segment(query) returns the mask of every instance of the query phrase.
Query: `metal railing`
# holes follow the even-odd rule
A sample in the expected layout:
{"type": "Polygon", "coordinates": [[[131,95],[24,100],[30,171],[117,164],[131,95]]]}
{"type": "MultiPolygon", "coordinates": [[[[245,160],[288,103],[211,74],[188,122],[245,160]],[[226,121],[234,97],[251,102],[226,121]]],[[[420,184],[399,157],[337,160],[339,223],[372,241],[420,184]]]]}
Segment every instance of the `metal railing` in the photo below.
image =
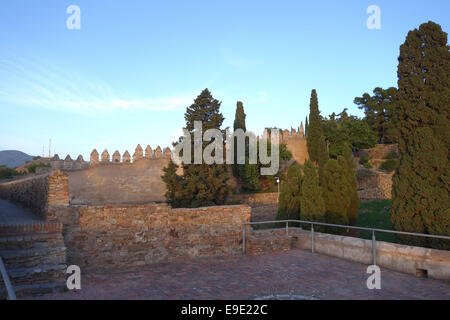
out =
{"type": "Polygon", "coordinates": [[[0,257],[0,272],[2,277],[5,284],[6,290],[7,290],[8,300],[16,300],[16,296],[8,275],[4,264],[1,255],[0,257]]]}
{"type": "Polygon", "coordinates": [[[277,220],[275,221],[247,222],[243,224],[242,246],[244,255],[246,252],[246,226],[252,225],[267,224],[274,224],[285,223],[286,236],[290,235],[289,234],[289,222],[296,223],[302,223],[311,225],[311,250],[313,254],[315,250],[314,237],[314,225],[334,227],[349,229],[352,229],[368,231],[372,233],[372,259],[373,265],[376,265],[376,243],[375,232],[380,232],[396,234],[415,236],[431,238],[450,240],[450,236],[433,235],[429,234],[416,233],[373,228],[352,226],[346,225],[333,224],[301,220],[277,220]]]}

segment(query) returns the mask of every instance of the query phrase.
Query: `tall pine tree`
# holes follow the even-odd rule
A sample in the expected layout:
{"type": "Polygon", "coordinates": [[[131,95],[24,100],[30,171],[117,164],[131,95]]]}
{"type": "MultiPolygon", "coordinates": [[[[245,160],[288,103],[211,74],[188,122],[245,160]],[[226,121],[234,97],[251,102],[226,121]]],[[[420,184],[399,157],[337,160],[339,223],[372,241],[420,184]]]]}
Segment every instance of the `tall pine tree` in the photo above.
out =
{"type": "Polygon", "coordinates": [[[392,143],[396,142],[396,127],[393,121],[393,113],[396,107],[395,102],[395,98],[398,88],[392,87],[385,89],[378,87],[373,90],[373,96],[371,96],[367,93],[364,93],[362,97],[356,97],[353,102],[357,104],[359,109],[363,109],[365,114],[365,120],[373,131],[377,139],[378,143],[392,143]]]}
{"type": "MultiPolygon", "coordinates": [[[[224,204],[230,192],[230,188],[227,184],[228,174],[224,164],[213,164],[209,165],[202,161],[202,164],[183,164],[183,175],[179,180],[182,186],[175,186],[169,181],[176,181],[173,177],[173,168],[168,167],[163,176],[165,182],[168,190],[167,195],[174,206],[183,207],[197,207],[224,204]],[[170,199],[171,195],[175,195],[175,199],[170,199]]],[[[224,120],[223,116],[220,112],[220,102],[212,97],[208,89],[204,89],[191,106],[188,107],[185,114],[186,128],[191,136],[192,143],[191,148],[193,157],[194,153],[194,121],[201,121],[203,133],[208,129],[214,128],[219,130],[224,120]]],[[[202,151],[207,146],[209,142],[203,142],[202,151]]],[[[223,129],[222,133],[224,137],[223,129]]]]}
{"type": "Polygon", "coordinates": [[[428,22],[408,33],[405,42],[401,45],[398,68],[398,80],[397,107],[394,112],[395,121],[399,131],[398,141],[399,145],[399,165],[393,178],[393,203],[391,215],[394,226],[397,230],[435,234],[450,235],[450,199],[449,195],[450,177],[449,155],[450,135],[450,48],[447,42],[447,35],[437,23],[428,22]]]}

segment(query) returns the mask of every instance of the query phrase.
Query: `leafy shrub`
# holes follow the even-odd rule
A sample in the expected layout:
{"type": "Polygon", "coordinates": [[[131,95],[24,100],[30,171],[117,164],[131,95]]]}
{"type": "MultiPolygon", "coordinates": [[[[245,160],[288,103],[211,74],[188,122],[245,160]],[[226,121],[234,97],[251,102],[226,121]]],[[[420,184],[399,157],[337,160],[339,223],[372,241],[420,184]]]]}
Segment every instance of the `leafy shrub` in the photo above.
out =
{"type": "Polygon", "coordinates": [[[368,163],[369,157],[363,156],[362,155],[359,161],[360,164],[363,165],[367,163],[368,163]]]}
{"type": "Polygon", "coordinates": [[[394,171],[396,169],[398,162],[395,160],[391,159],[382,163],[379,169],[391,172],[392,171],[394,171]]]}
{"type": "Polygon", "coordinates": [[[19,175],[22,173],[17,172],[15,169],[9,168],[5,166],[0,166],[0,178],[10,178],[17,175],[19,175]]]}
{"type": "Polygon", "coordinates": [[[388,160],[391,159],[396,159],[398,158],[398,154],[395,152],[393,151],[389,153],[383,158],[388,160]]]}
{"type": "Polygon", "coordinates": [[[373,166],[368,162],[366,163],[364,163],[363,166],[364,168],[369,169],[373,168],[373,166]]]}

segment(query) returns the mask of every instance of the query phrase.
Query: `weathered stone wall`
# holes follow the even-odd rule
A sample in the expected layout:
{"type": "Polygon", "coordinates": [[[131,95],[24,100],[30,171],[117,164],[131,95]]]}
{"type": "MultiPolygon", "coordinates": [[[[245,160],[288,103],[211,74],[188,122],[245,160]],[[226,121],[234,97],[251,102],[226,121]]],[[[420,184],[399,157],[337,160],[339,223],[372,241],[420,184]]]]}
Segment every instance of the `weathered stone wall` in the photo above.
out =
{"type": "Polygon", "coordinates": [[[310,158],[309,157],[307,146],[307,141],[303,134],[292,134],[288,135],[285,133],[282,138],[282,142],[286,143],[287,148],[292,154],[294,160],[299,164],[303,165],[306,159],[310,158]]]}
{"type": "Polygon", "coordinates": [[[139,204],[144,204],[154,202],[164,202],[166,189],[165,185],[161,178],[163,174],[162,170],[169,162],[169,158],[156,158],[146,159],[144,158],[132,163],[118,163],[110,162],[97,164],[86,170],[68,172],[69,178],[69,185],[70,203],[74,205],[86,204],[91,205],[139,204]]]}
{"type": "Polygon", "coordinates": [[[361,199],[392,199],[392,177],[394,173],[386,173],[368,169],[359,169],[360,172],[365,172],[366,174],[362,175],[358,174],[357,185],[358,194],[361,199]]]}
{"type": "MultiPolygon", "coordinates": [[[[431,249],[390,243],[381,241],[376,241],[376,262],[378,266],[402,272],[413,274],[419,273],[423,270],[426,270],[429,277],[439,279],[450,280],[450,251],[431,249]]],[[[288,243],[290,243],[292,248],[311,250],[311,232],[298,228],[289,228],[289,234],[287,237],[285,229],[271,230],[264,230],[248,232],[246,244],[246,251],[252,254],[260,254],[272,251],[285,250],[288,243]]],[[[362,239],[315,232],[314,244],[315,252],[369,265],[372,264],[372,241],[362,239]]]]}
{"type": "Polygon", "coordinates": [[[247,204],[252,207],[256,207],[266,205],[277,204],[278,202],[278,193],[254,193],[252,194],[236,194],[230,195],[229,200],[247,204]]]}
{"type": "Polygon", "coordinates": [[[394,152],[398,154],[398,145],[396,144],[376,144],[374,148],[366,149],[362,149],[358,151],[360,157],[368,157],[374,159],[384,159],[390,152],[394,152]]]}
{"type": "Polygon", "coordinates": [[[248,204],[252,208],[251,221],[253,222],[262,221],[266,221],[275,220],[277,215],[278,207],[278,193],[256,193],[252,194],[234,194],[230,196],[229,200],[238,202],[244,204],[248,204]]]}
{"type": "Polygon", "coordinates": [[[0,198],[6,199],[31,209],[39,216],[46,218],[49,205],[59,205],[61,206],[68,205],[68,188],[67,175],[57,170],[50,173],[28,177],[0,184],[0,198]]]}
{"type": "Polygon", "coordinates": [[[254,231],[249,227],[247,227],[246,242],[246,254],[254,255],[258,255],[272,252],[285,251],[291,250],[293,246],[293,238],[289,232],[287,235],[285,229],[268,229],[260,231],[254,231]]]}
{"type": "Polygon", "coordinates": [[[224,255],[242,253],[242,224],[250,220],[250,207],[246,205],[223,206],[188,209],[173,209],[169,206],[161,204],[125,206],[74,206],[53,208],[52,219],[63,223],[64,228],[63,232],[67,249],[68,264],[76,264],[83,268],[94,269],[123,268],[142,265],[184,257],[224,255]]]}

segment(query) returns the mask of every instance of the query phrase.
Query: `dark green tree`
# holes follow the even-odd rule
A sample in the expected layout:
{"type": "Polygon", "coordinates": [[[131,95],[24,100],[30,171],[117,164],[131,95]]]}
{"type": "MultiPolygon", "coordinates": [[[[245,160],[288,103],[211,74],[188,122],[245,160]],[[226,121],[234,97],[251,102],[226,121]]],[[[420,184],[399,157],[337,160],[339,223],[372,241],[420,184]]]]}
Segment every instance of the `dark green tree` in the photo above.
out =
{"type": "MultiPolygon", "coordinates": [[[[171,184],[167,184],[168,195],[175,194],[175,198],[172,202],[174,206],[183,207],[195,207],[224,204],[231,190],[227,184],[228,174],[224,164],[213,164],[209,165],[203,162],[202,164],[183,164],[183,175],[180,180],[181,184],[179,189],[171,188],[171,184]]],[[[224,118],[220,111],[221,104],[218,100],[214,99],[208,89],[204,89],[199,96],[195,99],[193,104],[186,109],[185,117],[186,123],[186,128],[191,136],[192,143],[191,147],[192,159],[194,155],[194,121],[201,121],[203,133],[208,129],[220,129],[223,122],[224,118]]],[[[163,175],[163,180],[171,181],[173,173],[173,168],[163,175]]],[[[208,142],[203,142],[202,151],[210,143],[208,142]]],[[[224,137],[225,131],[221,130],[224,137]]]]}
{"type": "Polygon", "coordinates": [[[301,204],[301,219],[310,221],[323,222],[325,221],[325,204],[322,196],[322,192],[319,183],[319,179],[317,170],[314,164],[310,160],[306,160],[304,164],[303,170],[304,174],[302,185],[301,204]]]}
{"type": "Polygon", "coordinates": [[[370,148],[374,147],[376,143],[376,139],[374,134],[367,122],[354,116],[348,115],[346,111],[348,109],[344,109],[341,113],[337,115],[334,113],[330,115],[328,119],[323,119],[323,131],[326,139],[329,143],[329,156],[336,159],[338,155],[343,155],[348,149],[356,151],[363,148],[370,148]]]}
{"type": "Polygon", "coordinates": [[[182,197],[183,195],[182,188],[181,190],[183,184],[182,181],[183,178],[177,174],[178,166],[171,160],[170,160],[167,167],[163,168],[164,173],[161,177],[163,181],[166,185],[166,191],[165,196],[167,203],[174,207],[178,207],[182,205],[183,201],[182,197]]]}
{"type": "MultiPolygon", "coordinates": [[[[246,115],[244,112],[243,102],[238,101],[236,107],[235,118],[233,127],[234,131],[241,129],[245,132],[246,130],[246,126],[245,121],[246,115]]],[[[234,138],[234,147],[235,145],[234,154],[234,160],[232,168],[233,168],[233,173],[235,177],[243,181],[245,186],[246,167],[245,169],[246,164],[238,164],[237,153],[237,138],[234,138]]],[[[248,139],[246,139],[245,144],[245,154],[248,158],[248,139]]]]}
{"type": "Polygon", "coordinates": [[[327,145],[323,134],[322,123],[322,118],[319,111],[317,94],[314,88],[311,93],[310,104],[310,110],[308,127],[307,144],[309,158],[319,166],[319,176],[322,176],[322,174],[325,164],[329,158],[328,154],[327,145]]]}
{"type": "MultiPolygon", "coordinates": [[[[342,165],[342,160],[331,159],[327,161],[325,166],[322,187],[322,193],[325,204],[326,211],[325,218],[328,223],[345,225],[349,224],[348,214],[348,207],[350,206],[352,189],[349,182],[346,167],[342,165]]],[[[339,229],[333,230],[335,228],[328,230],[333,233],[340,233],[344,230],[339,229]]],[[[338,159],[342,157],[339,155],[338,159]]]]}
{"type": "Polygon", "coordinates": [[[251,164],[249,163],[249,159],[250,158],[246,157],[246,164],[240,167],[243,171],[240,176],[241,176],[243,181],[244,181],[244,189],[248,191],[255,191],[260,189],[260,176],[261,178],[260,169],[260,165],[258,164],[251,164]]]}
{"type": "Polygon", "coordinates": [[[356,97],[353,102],[357,104],[359,109],[363,109],[365,114],[365,120],[373,131],[376,136],[378,143],[392,143],[396,142],[396,127],[393,121],[393,113],[396,107],[395,99],[397,92],[397,88],[392,87],[385,89],[378,87],[373,90],[373,94],[372,96],[365,92],[362,97],[356,97]]]}
{"type": "Polygon", "coordinates": [[[246,121],[245,123],[246,115],[244,111],[243,103],[240,101],[238,101],[236,107],[235,118],[233,128],[235,130],[239,129],[243,129],[244,133],[246,130],[246,121]]]}
{"type": "Polygon", "coordinates": [[[397,96],[398,104],[394,115],[396,124],[399,130],[399,164],[393,178],[393,204],[391,214],[394,227],[398,230],[433,234],[450,235],[450,199],[449,195],[450,177],[449,155],[450,135],[450,49],[447,42],[447,33],[443,32],[440,25],[430,21],[409,32],[403,45],[401,44],[398,68],[398,91],[397,96]]]}
{"type": "Polygon", "coordinates": [[[299,219],[300,215],[301,206],[302,184],[303,177],[302,176],[302,171],[300,167],[296,165],[288,167],[287,175],[287,179],[281,184],[281,190],[279,196],[279,206],[277,218],[278,220],[293,219],[299,219]]]}
{"type": "Polygon", "coordinates": [[[350,225],[355,225],[358,218],[359,208],[359,196],[357,192],[356,164],[354,158],[350,149],[346,149],[343,156],[338,156],[338,161],[340,165],[346,168],[346,175],[351,189],[350,198],[350,203],[347,209],[347,215],[350,225]]]}
{"type": "Polygon", "coordinates": [[[309,126],[308,123],[308,118],[306,115],[305,119],[305,123],[304,132],[305,137],[307,136],[308,126],[309,126]]]}

